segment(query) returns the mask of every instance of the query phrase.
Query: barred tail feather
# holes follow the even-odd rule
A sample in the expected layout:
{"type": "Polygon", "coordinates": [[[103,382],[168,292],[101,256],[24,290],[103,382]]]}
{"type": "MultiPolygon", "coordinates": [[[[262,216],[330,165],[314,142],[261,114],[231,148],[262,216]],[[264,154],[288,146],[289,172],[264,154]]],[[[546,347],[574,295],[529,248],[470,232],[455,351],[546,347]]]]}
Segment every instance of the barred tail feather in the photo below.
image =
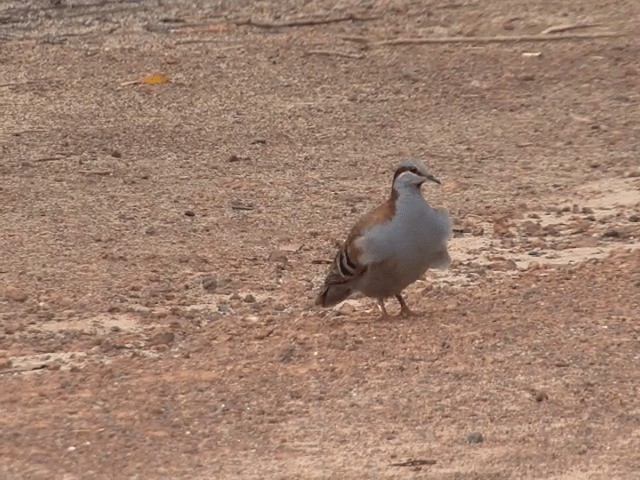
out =
{"type": "Polygon", "coordinates": [[[350,296],[353,290],[344,284],[337,284],[335,285],[328,285],[323,288],[316,300],[316,305],[324,307],[331,307],[341,302],[350,296]]]}
{"type": "Polygon", "coordinates": [[[342,249],[338,253],[324,283],[324,287],[316,299],[316,305],[324,307],[330,307],[336,305],[350,296],[353,292],[353,280],[357,279],[363,272],[364,268],[356,264],[349,258],[346,250],[342,249]]]}

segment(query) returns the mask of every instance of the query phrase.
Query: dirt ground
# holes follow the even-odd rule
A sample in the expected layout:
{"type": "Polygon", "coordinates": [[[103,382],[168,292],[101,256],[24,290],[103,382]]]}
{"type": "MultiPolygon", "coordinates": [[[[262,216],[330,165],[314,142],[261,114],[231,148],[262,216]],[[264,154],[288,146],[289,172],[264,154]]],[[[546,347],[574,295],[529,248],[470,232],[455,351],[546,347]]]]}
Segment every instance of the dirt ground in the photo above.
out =
{"type": "Polygon", "coordinates": [[[0,13],[0,478],[5,479],[620,479],[640,479],[640,2],[634,1],[549,0],[345,1],[15,1],[2,1],[0,13]],[[406,290],[410,306],[422,314],[416,318],[380,321],[373,301],[359,297],[326,311],[312,305],[336,246],[359,216],[386,198],[396,164],[408,156],[421,156],[444,185],[423,188],[426,198],[455,217],[451,269],[432,273],[406,290]],[[379,44],[386,40],[429,37],[449,42],[424,44],[379,44]],[[157,72],[171,81],[154,85],[133,82],[157,72]],[[455,41],[460,37],[499,37],[494,41],[455,41]],[[499,41],[501,36],[536,36],[525,41],[499,41]]]}

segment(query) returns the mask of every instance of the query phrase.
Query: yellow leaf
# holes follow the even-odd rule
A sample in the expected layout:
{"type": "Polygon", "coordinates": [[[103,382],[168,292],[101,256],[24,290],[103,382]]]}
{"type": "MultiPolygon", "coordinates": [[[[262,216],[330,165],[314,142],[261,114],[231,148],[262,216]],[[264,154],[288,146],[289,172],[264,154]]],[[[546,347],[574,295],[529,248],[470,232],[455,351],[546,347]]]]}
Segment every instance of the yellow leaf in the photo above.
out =
{"type": "Polygon", "coordinates": [[[169,82],[169,78],[165,75],[159,73],[155,73],[147,76],[139,80],[140,83],[153,85],[166,83],[169,82]]]}

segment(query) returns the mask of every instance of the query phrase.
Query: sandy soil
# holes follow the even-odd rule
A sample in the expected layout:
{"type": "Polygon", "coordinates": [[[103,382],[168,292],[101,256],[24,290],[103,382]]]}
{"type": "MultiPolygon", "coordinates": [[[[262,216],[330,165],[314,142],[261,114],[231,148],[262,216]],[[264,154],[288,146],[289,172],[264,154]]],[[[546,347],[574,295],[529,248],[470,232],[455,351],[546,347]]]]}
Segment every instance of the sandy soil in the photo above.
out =
{"type": "Polygon", "coordinates": [[[3,1],[0,8],[0,473],[2,479],[224,479],[228,478],[633,479],[640,473],[640,5],[637,1],[413,1],[276,2],[66,1],[3,1]],[[396,163],[420,155],[445,184],[424,189],[426,198],[456,218],[450,270],[430,273],[407,290],[409,305],[422,313],[417,319],[380,322],[372,301],[358,297],[330,310],[317,310],[312,301],[337,246],[357,217],[386,198],[396,163]],[[399,45],[375,44],[390,39],[519,36],[589,35],[585,38],[399,45]],[[164,73],[171,81],[155,85],[131,83],[152,73],[164,73]],[[337,20],[317,25],[286,25],[301,19],[337,20]]]}

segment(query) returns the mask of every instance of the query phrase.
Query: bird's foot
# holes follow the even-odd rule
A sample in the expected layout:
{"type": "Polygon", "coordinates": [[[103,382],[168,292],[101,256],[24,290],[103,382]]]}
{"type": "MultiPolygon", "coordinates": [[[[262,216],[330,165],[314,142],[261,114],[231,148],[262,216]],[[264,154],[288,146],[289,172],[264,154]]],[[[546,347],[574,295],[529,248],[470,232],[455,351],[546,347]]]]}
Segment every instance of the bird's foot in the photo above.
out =
{"type": "Polygon", "coordinates": [[[388,313],[384,304],[384,300],[380,299],[379,298],[377,305],[381,313],[380,318],[381,321],[387,321],[391,319],[392,318],[388,313]]]}
{"type": "Polygon", "coordinates": [[[401,306],[401,310],[399,316],[405,318],[415,317],[420,315],[419,312],[416,312],[412,310],[407,306],[406,305],[402,307],[401,306]]]}
{"type": "Polygon", "coordinates": [[[413,317],[421,315],[420,314],[411,310],[406,303],[402,295],[396,295],[396,297],[401,307],[401,311],[398,317],[402,317],[406,318],[413,317]]]}

